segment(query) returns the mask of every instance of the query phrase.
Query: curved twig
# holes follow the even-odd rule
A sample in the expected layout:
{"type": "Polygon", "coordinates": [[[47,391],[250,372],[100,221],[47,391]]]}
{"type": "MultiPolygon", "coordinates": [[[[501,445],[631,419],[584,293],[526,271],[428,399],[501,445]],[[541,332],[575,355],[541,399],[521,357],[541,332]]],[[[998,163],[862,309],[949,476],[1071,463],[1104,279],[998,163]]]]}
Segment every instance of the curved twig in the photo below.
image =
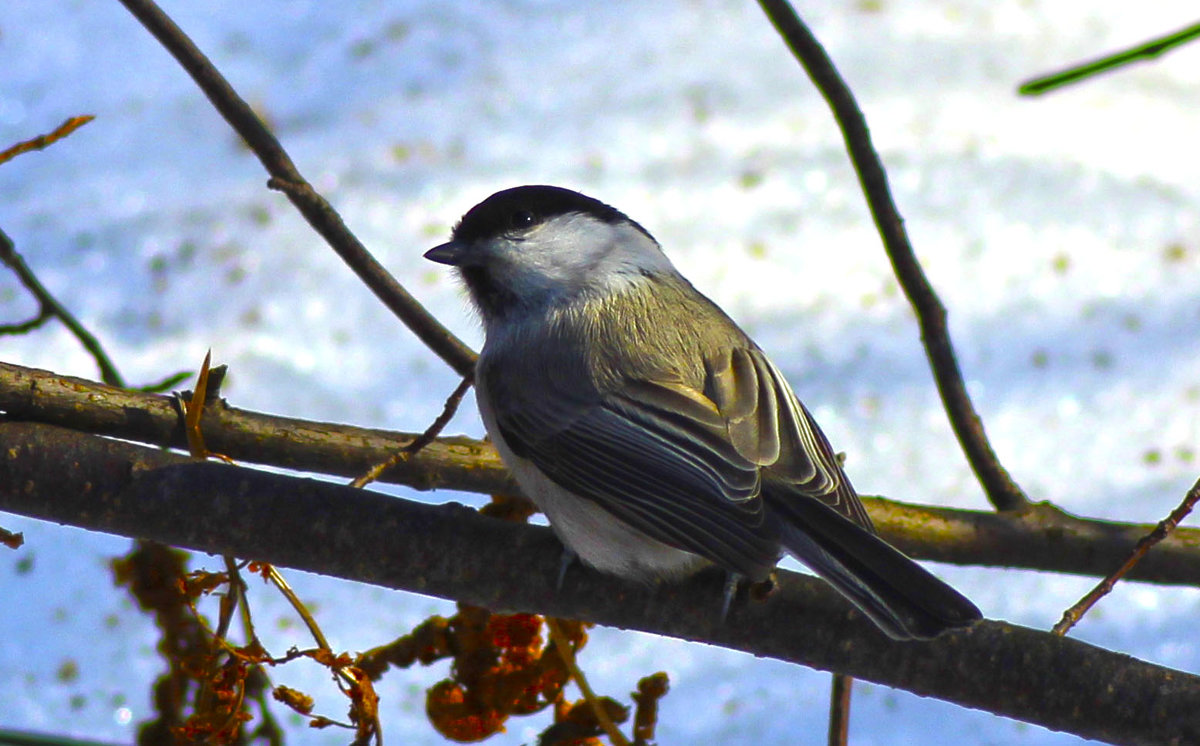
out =
{"type": "Polygon", "coordinates": [[[1019,510],[1028,506],[1028,499],[999,461],[986,436],[982,422],[966,390],[947,329],[947,313],[925,275],[914,253],[891,195],[885,171],[872,145],[867,124],[850,91],[819,42],[786,0],[759,0],[760,4],[781,36],[830,106],[841,130],[875,222],[898,280],[914,309],[937,386],[952,427],[968,461],[992,504],[999,510],[1019,510]]]}
{"type": "Polygon", "coordinates": [[[0,334],[21,334],[39,326],[50,317],[58,318],[79,341],[94,359],[104,382],[113,386],[125,387],[124,380],[98,340],[45,288],[17,251],[11,239],[0,229],[0,260],[14,272],[20,281],[39,303],[39,314],[29,321],[0,328],[0,334]]]}

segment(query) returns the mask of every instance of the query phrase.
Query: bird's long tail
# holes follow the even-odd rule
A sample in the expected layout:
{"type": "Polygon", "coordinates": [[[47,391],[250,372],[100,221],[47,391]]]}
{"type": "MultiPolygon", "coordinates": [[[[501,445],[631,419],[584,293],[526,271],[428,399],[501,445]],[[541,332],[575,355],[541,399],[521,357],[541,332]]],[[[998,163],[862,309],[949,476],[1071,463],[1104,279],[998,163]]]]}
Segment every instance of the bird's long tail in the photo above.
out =
{"type": "Polygon", "coordinates": [[[968,626],[982,617],[981,612],[972,602],[876,535],[816,500],[803,498],[773,500],[772,508],[780,514],[783,545],[787,551],[842,593],[893,639],[932,639],[946,630],[968,626]]]}

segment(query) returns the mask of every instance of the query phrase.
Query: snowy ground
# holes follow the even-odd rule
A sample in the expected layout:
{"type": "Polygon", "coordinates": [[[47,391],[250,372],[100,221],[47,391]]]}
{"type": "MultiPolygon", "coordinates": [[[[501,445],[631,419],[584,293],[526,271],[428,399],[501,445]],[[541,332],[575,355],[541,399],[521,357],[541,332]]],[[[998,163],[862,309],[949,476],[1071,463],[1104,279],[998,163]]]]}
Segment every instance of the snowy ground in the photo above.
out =
{"type": "MultiPolygon", "coordinates": [[[[987,507],[944,422],[908,308],[897,290],[827,110],[752,2],[345,2],[168,2],[165,7],[272,124],[303,172],[336,205],[354,231],[430,309],[476,346],[481,336],[447,271],[419,259],[466,209],[496,189],[528,182],[572,186],[622,208],[658,236],[681,270],[755,334],[816,413],[862,492],[959,507],[987,507]]],[[[1166,514],[1196,477],[1200,407],[1200,185],[1195,179],[1200,45],[1037,101],[1015,97],[1019,80],[1194,22],[1193,4],[1104,1],[1086,5],[1042,2],[803,3],[800,7],[859,96],[919,255],[948,308],[964,371],[1000,456],[1031,495],[1084,515],[1153,522],[1166,514]]],[[[197,365],[208,347],[232,371],[224,393],[239,407],[404,430],[424,429],[456,382],[452,374],[389,316],[297,216],[187,78],[117,2],[6,2],[0,12],[0,147],[47,131],[71,114],[95,113],[97,120],[52,149],[0,166],[0,223],[47,285],[100,336],[130,382],[148,382],[197,365]]],[[[0,554],[0,725],[128,742],[148,711],[148,683],[159,671],[153,627],[111,588],[106,562],[129,542],[0,514],[0,526],[26,532],[26,547],[0,554]]],[[[642,674],[665,669],[673,681],[658,731],[660,744],[823,743],[828,677],[807,669],[647,635],[597,629],[583,660],[598,690],[622,697],[642,674]]],[[[853,743],[1068,744],[1078,739],[866,684],[854,700],[853,743]]],[[[1200,591],[1124,584],[1076,629],[1078,638],[1186,670],[1200,670],[1195,631],[1200,591]]],[[[450,603],[293,573],[300,595],[314,600],[334,647],[360,650],[387,640],[450,603]]],[[[1055,575],[939,566],[936,570],[975,600],[988,616],[1047,629],[1092,581],[1055,575]]],[[[445,674],[437,668],[388,677],[382,718],[393,743],[443,743],[423,719],[423,687],[445,674]]],[[[52,327],[25,338],[0,337],[0,360],[94,377],[93,363],[64,331],[52,327]]],[[[0,272],[0,321],[24,319],[35,309],[11,277],[0,272]]],[[[311,691],[331,688],[315,670],[287,669],[276,680],[311,691]]],[[[516,720],[498,743],[531,743],[547,719],[516,720]]],[[[281,620],[267,641],[281,650],[303,638],[281,620]]],[[[469,403],[450,430],[483,433],[469,403]]],[[[343,734],[302,732],[293,742],[344,743],[343,734]]],[[[260,617],[285,619],[285,609],[264,593],[260,617]]],[[[479,502],[477,497],[441,493],[414,498],[479,502]]]]}

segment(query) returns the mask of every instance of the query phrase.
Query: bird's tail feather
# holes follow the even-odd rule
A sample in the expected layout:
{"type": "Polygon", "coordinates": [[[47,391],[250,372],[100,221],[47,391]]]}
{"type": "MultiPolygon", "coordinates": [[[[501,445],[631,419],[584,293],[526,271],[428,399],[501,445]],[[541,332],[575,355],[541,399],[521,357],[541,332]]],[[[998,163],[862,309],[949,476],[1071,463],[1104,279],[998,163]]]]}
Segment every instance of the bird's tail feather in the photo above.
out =
{"type": "Polygon", "coordinates": [[[781,515],[783,545],[787,551],[832,585],[893,639],[931,639],[945,630],[967,626],[981,618],[981,612],[972,602],[880,538],[820,502],[810,499],[775,500],[773,506],[781,515]]]}

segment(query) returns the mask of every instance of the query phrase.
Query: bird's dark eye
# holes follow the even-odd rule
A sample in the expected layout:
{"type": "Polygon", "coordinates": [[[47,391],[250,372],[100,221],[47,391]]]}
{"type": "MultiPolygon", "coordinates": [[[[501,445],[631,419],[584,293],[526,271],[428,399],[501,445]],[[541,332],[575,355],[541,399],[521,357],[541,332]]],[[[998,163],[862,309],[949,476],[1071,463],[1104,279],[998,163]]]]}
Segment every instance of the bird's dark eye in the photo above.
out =
{"type": "Polygon", "coordinates": [[[510,228],[514,230],[522,230],[534,226],[538,221],[536,215],[532,212],[523,210],[515,212],[510,216],[510,228]]]}

